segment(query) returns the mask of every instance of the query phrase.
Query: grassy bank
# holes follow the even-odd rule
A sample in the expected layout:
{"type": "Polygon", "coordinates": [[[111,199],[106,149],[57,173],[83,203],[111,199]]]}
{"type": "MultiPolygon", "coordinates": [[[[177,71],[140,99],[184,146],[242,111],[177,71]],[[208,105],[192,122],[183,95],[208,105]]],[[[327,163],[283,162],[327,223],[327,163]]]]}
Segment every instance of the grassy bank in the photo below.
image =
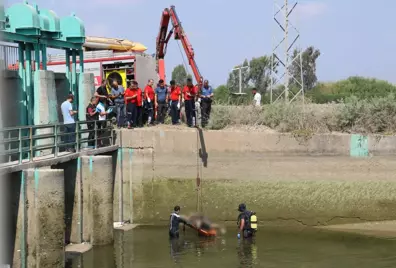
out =
{"type": "Polygon", "coordinates": [[[299,132],[316,133],[335,132],[358,133],[373,133],[392,134],[396,132],[396,97],[390,94],[388,97],[376,98],[368,100],[360,100],[354,97],[348,98],[344,102],[336,104],[313,104],[306,101],[304,106],[301,102],[297,102],[287,105],[280,103],[269,105],[265,105],[259,108],[250,106],[229,106],[217,105],[213,106],[209,128],[216,130],[234,126],[241,127],[256,127],[265,126],[280,132],[299,132]]]}

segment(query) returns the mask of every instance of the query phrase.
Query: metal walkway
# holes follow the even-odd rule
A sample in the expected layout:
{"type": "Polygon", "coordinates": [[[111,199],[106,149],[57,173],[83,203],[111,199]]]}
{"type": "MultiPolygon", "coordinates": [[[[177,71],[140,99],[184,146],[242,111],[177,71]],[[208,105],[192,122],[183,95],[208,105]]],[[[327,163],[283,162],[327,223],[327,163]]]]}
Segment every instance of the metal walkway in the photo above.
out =
{"type": "Polygon", "coordinates": [[[91,121],[77,122],[71,125],[57,124],[29,126],[23,126],[10,128],[0,129],[0,174],[15,172],[30,168],[49,166],[75,159],[81,156],[102,154],[114,151],[118,149],[118,145],[115,144],[115,133],[110,120],[108,121],[91,121]]]}

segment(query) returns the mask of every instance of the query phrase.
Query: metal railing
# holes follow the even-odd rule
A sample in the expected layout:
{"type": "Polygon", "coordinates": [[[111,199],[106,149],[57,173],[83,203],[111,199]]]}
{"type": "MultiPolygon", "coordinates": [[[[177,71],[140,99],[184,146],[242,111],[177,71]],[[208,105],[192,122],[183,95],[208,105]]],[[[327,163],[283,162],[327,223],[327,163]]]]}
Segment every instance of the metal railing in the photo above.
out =
{"type": "Polygon", "coordinates": [[[18,44],[0,42],[0,69],[3,70],[11,69],[14,70],[18,70],[18,68],[13,68],[13,66],[17,63],[19,58],[18,53],[18,44]]]}
{"type": "Polygon", "coordinates": [[[103,120],[101,121],[79,121],[73,124],[55,124],[27,126],[22,126],[10,128],[0,129],[0,166],[23,164],[50,158],[55,158],[57,157],[88,150],[94,150],[98,148],[115,145],[115,132],[111,120],[103,120]]]}

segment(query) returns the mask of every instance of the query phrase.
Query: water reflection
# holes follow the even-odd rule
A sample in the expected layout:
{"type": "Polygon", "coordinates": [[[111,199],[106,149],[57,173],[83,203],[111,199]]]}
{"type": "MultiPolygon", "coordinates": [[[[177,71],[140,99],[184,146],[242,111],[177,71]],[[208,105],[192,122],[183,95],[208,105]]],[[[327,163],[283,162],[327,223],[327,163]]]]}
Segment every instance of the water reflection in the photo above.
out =
{"type": "Polygon", "coordinates": [[[234,233],[230,232],[223,237],[208,239],[197,237],[196,233],[186,233],[178,239],[170,240],[165,228],[148,228],[136,229],[130,232],[116,232],[114,245],[106,247],[99,247],[81,257],[73,259],[72,264],[68,263],[66,268],[140,268],[161,267],[165,268],[182,267],[210,267],[222,268],[235,267],[248,268],[273,267],[292,268],[296,267],[335,268],[348,268],[352,267],[369,268],[396,267],[396,241],[383,240],[364,237],[356,237],[344,234],[328,233],[313,231],[296,232],[292,231],[288,232],[281,230],[260,230],[256,237],[250,240],[238,240],[234,233]]]}
{"type": "Polygon", "coordinates": [[[201,257],[207,249],[216,245],[217,240],[214,238],[197,238],[195,239],[181,237],[177,239],[169,239],[170,251],[170,255],[173,260],[176,263],[180,262],[181,259],[184,254],[194,252],[196,257],[201,257]]]}
{"type": "Polygon", "coordinates": [[[238,241],[238,245],[237,252],[238,257],[240,266],[238,267],[248,268],[252,267],[257,264],[257,248],[254,237],[253,239],[243,239],[238,241]]]}

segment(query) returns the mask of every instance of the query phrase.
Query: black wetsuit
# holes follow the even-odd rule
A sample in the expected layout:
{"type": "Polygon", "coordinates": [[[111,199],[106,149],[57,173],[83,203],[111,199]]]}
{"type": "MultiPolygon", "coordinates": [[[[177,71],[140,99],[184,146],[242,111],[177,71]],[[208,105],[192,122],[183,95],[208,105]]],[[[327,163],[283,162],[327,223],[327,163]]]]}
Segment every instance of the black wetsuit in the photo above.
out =
{"type": "Polygon", "coordinates": [[[169,229],[169,236],[172,238],[178,238],[179,236],[179,224],[181,223],[185,223],[185,221],[177,214],[173,212],[170,216],[169,229]]]}
{"type": "Polygon", "coordinates": [[[253,213],[251,211],[245,210],[245,211],[240,213],[238,217],[238,227],[240,227],[240,223],[242,219],[244,219],[244,223],[243,236],[245,238],[253,237],[255,233],[255,230],[251,228],[250,222],[250,218],[253,213]]]}

